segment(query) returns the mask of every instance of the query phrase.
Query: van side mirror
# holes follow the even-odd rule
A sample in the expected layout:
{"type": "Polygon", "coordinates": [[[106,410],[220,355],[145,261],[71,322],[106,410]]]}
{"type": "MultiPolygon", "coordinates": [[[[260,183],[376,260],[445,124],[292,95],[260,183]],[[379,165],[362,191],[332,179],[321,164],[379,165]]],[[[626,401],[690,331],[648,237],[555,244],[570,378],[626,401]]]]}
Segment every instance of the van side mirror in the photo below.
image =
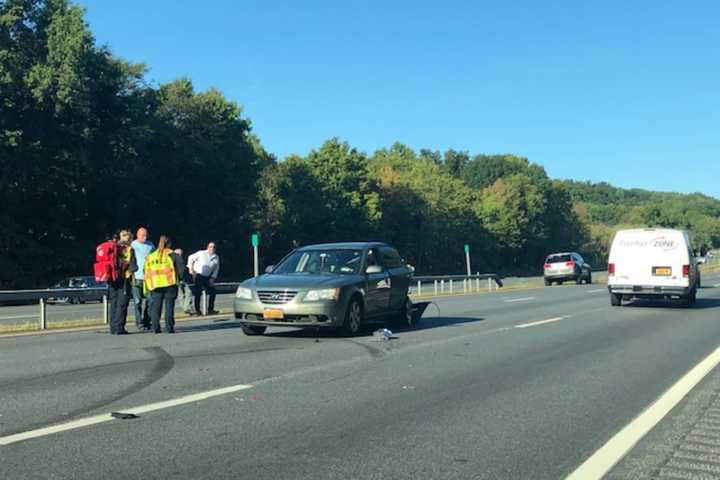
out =
{"type": "Polygon", "coordinates": [[[384,271],[382,267],[378,265],[371,265],[366,268],[366,274],[374,274],[381,273],[384,271]]]}
{"type": "Polygon", "coordinates": [[[275,265],[270,265],[265,268],[265,273],[272,273],[275,268],[275,265]]]}

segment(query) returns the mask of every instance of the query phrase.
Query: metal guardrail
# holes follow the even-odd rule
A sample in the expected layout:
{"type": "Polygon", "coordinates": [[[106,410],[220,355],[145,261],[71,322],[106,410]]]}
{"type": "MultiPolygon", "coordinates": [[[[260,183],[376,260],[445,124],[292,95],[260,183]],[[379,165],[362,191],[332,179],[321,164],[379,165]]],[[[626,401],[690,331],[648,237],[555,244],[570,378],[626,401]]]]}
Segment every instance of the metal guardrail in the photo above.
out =
{"type": "MultiPolygon", "coordinates": [[[[0,305],[7,302],[24,302],[36,300],[39,302],[40,311],[39,318],[39,328],[42,330],[47,329],[47,309],[48,301],[52,299],[72,298],[81,300],[96,299],[99,295],[102,299],[103,309],[103,323],[108,324],[110,315],[109,308],[109,296],[107,287],[86,287],[84,288],[40,289],[10,290],[0,290],[0,305]]],[[[234,292],[240,282],[218,282],[215,285],[217,293],[230,293],[234,292]]],[[[202,311],[206,314],[208,310],[208,298],[205,291],[203,291],[201,305],[202,311]]]]}
{"type": "Polygon", "coordinates": [[[432,283],[432,294],[436,296],[447,294],[454,294],[456,285],[460,293],[460,284],[462,284],[462,293],[480,292],[483,287],[481,287],[483,280],[487,280],[487,291],[492,292],[494,283],[495,288],[502,288],[503,284],[499,275],[492,273],[487,274],[463,275],[439,275],[413,276],[413,293],[418,296],[423,296],[423,284],[428,284],[432,283]]]}
{"type": "MultiPolygon", "coordinates": [[[[89,287],[85,288],[39,289],[13,290],[0,290],[0,305],[6,302],[21,302],[38,300],[40,309],[39,326],[41,330],[47,329],[47,308],[48,300],[61,298],[92,299],[101,296],[103,307],[103,320],[106,325],[109,321],[109,298],[108,289],[103,287],[89,287]]],[[[423,284],[433,284],[432,292],[436,295],[452,294],[460,291],[459,285],[462,284],[462,292],[468,293],[481,291],[481,282],[486,279],[488,292],[493,290],[493,282],[497,288],[502,287],[502,282],[499,276],[495,274],[477,274],[475,275],[447,275],[413,276],[412,281],[413,293],[421,297],[423,290],[423,284]]],[[[221,294],[234,293],[241,282],[215,282],[216,292],[221,294]]],[[[208,297],[203,290],[201,303],[203,312],[207,314],[208,306],[208,297]]]]}

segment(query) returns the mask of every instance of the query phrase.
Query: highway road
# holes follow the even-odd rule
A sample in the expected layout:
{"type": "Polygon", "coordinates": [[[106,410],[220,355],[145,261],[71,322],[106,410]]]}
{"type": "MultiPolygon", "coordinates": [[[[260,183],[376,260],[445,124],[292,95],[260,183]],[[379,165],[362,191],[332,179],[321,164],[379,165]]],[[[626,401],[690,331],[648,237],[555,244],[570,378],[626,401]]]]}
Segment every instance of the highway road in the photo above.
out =
{"type": "MultiPolygon", "coordinates": [[[[442,298],[428,308],[418,329],[398,332],[387,343],[370,335],[347,339],[325,334],[316,342],[313,333],[279,328],[262,337],[245,337],[232,318],[179,323],[176,335],[134,334],[122,337],[110,336],[102,330],[0,338],[0,479],[341,479],[564,479],[589,459],[599,459],[611,478],[720,478],[720,374],[712,361],[720,344],[720,274],[707,274],[695,309],[647,302],[612,309],[604,285],[552,287],[493,294],[442,298]],[[650,434],[622,449],[623,436],[636,430],[638,415],[655,414],[669,396],[665,392],[693,384],[691,373],[708,366],[709,374],[699,376],[697,386],[665,416],[652,420],[650,434]],[[108,412],[134,413],[138,418],[114,419],[108,412]],[[596,452],[609,444],[606,457],[596,452]]],[[[580,478],[594,478],[580,470],[580,478]]]]}
{"type": "MultiPolygon", "coordinates": [[[[49,324],[60,322],[65,322],[77,320],[96,320],[102,318],[102,304],[97,302],[82,304],[53,303],[47,305],[47,318],[49,324]]],[[[5,306],[0,307],[0,325],[20,325],[39,321],[39,305],[5,306]]],[[[233,294],[219,294],[216,300],[216,308],[222,311],[232,311],[233,294]]],[[[530,282],[542,282],[542,277],[530,277],[520,278],[514,277],[502,279],[506,286],[511,287],[530,282]]],[[[433,292],[433,284],[423,284],[423,292],[426,295],[433,292]]],[[[135,323],[132,311],[132,300],[129,307],[128,321],[131,325],[135,323]]],[[[182,314],[182,309],[178,301],[176,305],[176,314],[182,314]]],[[[487,283],[483,280],[480,285],[483,292],[487,290],[487,283]]],[[[456,291],[462,291],[462,283],[455,283],[456,291]]],[[[416,285],[412,284],[413,293],[416,285]]],[[[444,287],[449,291],[449,284],[444,287]]],[[[476,283],[473,283],[473,288],[476,288],[476,283]]]]}

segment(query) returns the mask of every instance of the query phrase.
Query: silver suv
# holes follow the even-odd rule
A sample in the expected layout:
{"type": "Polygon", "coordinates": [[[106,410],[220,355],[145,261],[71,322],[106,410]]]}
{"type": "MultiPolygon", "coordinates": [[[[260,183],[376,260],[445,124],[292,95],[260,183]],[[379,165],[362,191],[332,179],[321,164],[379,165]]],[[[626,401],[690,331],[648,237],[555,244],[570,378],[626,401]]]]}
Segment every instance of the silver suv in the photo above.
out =
{"type": "Polygon", "coordinates": [[[546,286],[550,286],[554,282],[561,285],[566,281],[574,281],[578,284],[584,282],[588,284],[592,284],[592,274],[591,266],[584,260],[580,254],[573,252],[567,253],[557,253],[549,255],[546,259],[544,265],[544,282],[546,286]]]}
{"type": "Polygon", "coordinates": [[[275,266],[268,267],[264,275],[246,280],[238,287],[234,304],[235,317],[239,320],[246,335],[262,335],[269,326],[337,328],[347,335],[356,335],[366,323],[383,322],[391,318],[411,327],[413,321],[413,307],[408,295],[412,272],[401,258],[396,249],[384,243],[367,242],[363,243],[340,243],[306,246],[292,251],[275,266]]]}

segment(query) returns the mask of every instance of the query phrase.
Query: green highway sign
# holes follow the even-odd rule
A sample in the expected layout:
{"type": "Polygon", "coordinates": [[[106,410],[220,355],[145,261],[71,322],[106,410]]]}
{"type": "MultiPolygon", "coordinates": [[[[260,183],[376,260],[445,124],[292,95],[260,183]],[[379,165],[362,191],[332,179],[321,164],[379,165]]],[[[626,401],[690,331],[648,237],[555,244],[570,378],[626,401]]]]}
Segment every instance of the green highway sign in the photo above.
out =
{"type": "Polygon", "coordinates": [[[259,245],[259,234],[252,234],[251,239],[251,243],[253,247],[258,247],[259,245]]]}

